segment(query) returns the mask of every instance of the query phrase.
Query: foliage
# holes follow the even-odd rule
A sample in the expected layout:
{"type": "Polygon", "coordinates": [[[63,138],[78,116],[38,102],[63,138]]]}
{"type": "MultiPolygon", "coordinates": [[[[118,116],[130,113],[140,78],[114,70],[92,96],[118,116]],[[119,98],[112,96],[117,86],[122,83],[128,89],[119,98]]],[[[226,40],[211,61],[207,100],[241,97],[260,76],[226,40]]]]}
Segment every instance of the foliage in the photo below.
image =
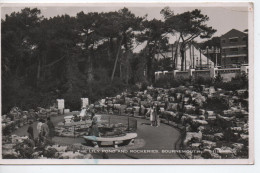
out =
{"type": "MultiPolygon", "coordinates": [[[[15,105],[24,109],[28,109],[38,107],[48,107],[58,98],[65,98],[66,107],[74,110],[79,108],[80,97],[88,97],[93,102],[106,96],[112,96],[128,88],[135,90],[135,84],[142,83],[151,84],[154,80],[154,73],[157,68],[165,68],[172,69],[173,60],[167,57],[163,60],[157,61],[153,55],[160,53],[169,49],[168,44],[167,33],[173,33],[177,25],[170,23],[179,18],[185,24],[187,18],[180,18],[180,15],[174,15],[169,8],[162,11],[162,14],[168,19],[165,21],[155,19],[147,21],[146,16],[142,17],[135,16],[129,9],[125,8],[116,11],[99,13],[95,12],[86,13],[80,12],[75,16],[63,15],[50,18],[45,18],[41,15],[41,11],[36,8],[26,8],[18,12],[14,12],[2,19],[1,24],[2,61],[1,65],[2,73],[2,107],[3,113],[7,112],[15,105]],[[147,42],[146,47],[138,54],[133,54],[134,40],[140,43],[147,42]]],[[[209,19],[196,10],[195,11],[186,13],[196,16],[204,22],[209,19]]],[[[205,36],[207,28],[203,25],[198,26],[204,31],[199,33],[205,36]]],[[[176,20],[176,24],[180,24],[180,20],[176,20]]],[[[189,34],[193,31],[185,32],[185,34],[189,34]]],[[[174,82],[169,85],[176,85],[174,82]]]]}
{"type": "Polygon", "coordinates": [[[199,37],[203,39],[205,38],[209,38],[217,31],[211,27],[209,27],[205,24],[209,19],[208,15],[203,15],[200,10],[196,9],[192,11],[188,11],[183,13],[174,15],[175,14],[168,9],[170,8],[166,8],[161,11],[161,12],[164,16],[165,20],[165,27],[168,33],[178,32],[179,34],[179,38],[181,41],[180,45],[181,59],[181,69],[183,72],[184,68],[184,61],[185,57],[184,53],[186,49],[186,46],[192,42],[196,37],[199,37]]]}

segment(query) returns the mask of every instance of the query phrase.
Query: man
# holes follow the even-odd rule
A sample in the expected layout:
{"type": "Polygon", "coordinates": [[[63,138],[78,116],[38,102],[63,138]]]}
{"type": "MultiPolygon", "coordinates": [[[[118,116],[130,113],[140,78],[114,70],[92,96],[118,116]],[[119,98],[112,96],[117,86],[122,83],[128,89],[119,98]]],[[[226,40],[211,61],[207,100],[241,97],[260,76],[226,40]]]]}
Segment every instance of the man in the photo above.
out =
{"type": "Polygon", "coordinates": [[[33,124],[32,121],[29,121],[29,126],[27,131],[29,138],[30,139],[34,140],[33,126],[31,125],[33,124]]]}
{"type": "Polygon", "coordinates": [[[49,116],[47,119],[47,125],[49,129],[49,136],[51,142],[53,137],[54,137],[55,133],[55,128],[49,116]]]}

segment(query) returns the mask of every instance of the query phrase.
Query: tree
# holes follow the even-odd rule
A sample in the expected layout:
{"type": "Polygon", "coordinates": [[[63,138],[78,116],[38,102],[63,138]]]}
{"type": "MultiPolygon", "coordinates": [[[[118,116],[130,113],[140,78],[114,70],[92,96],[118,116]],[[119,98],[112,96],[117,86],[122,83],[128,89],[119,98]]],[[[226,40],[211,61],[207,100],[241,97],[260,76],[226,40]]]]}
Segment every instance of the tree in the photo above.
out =
{"type": "Polygon", "coordinates": [[[196,9],[190,12],[190,11],[179,14],[174,15],[174,13],[173,12],[169,12],[169,8],[166,7],[160,12],[164,15],[166,28],[167,32],[171,33],[174,32],[178,32],[181,40],[180,46],[181,60],[181,69],[183,72],[184,68],[185,50],[187,45],[191,43],[195,38],[199,37],[203,39],[205,38],[209,38],[217,31],[211,27],[209,27],[205,24],[209,19],[210,18],[206,15],[202,14],[200,10],[196,9]]]}
{"type": "Polygon", "coordinates": [[[160,20],[154,19],[150,21],[146,20],[142,22],[142,25],[143,29],[141,33],[136,36],[138,42],[147,42],[145,49],[141,52],[146,58],[147,75],[148,81],[152,82],[153,81],[155,68],[154,69],[155,57],[154,59],[155,54],[159,53],[163,56],[164,56],[161,52],[168,50],[168,40],[165,34],[166,32],[164,27],[164,23],[160,20]]]}

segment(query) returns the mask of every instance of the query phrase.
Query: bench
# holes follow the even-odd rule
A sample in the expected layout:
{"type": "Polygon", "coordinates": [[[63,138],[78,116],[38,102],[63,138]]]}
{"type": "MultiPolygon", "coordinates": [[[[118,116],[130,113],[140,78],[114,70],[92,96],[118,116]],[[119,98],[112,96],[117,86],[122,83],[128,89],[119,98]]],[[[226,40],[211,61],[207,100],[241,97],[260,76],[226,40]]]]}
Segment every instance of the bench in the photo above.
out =
{"type": "Polygon", "coordinates": [[[104,142],[112,142],[114,147],[117,148],[119,143],[122,142],[123,142],[123,145],[127,145],[132,142],[133,143],[135,138],[137,137],[137,133],[127,133],[126,135],[118,137],[104,137],[88,136],[83,136],[83,137],[87,143],[92,142],[93,145],[94,143],[95,147],[97,147],[101,146],[101,143],[104,142]]]}

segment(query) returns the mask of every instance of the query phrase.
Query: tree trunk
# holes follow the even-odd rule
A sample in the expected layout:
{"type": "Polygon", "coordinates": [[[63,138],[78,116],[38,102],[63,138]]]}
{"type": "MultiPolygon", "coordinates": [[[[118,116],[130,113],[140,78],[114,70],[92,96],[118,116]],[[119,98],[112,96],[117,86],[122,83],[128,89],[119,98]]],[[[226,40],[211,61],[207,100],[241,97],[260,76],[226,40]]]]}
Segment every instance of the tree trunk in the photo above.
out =
{"type": "Polygon", "coordinates": [[[91,83],[93,80],[94,79],[93,70],[92,57],[93,53],[93,49],[92,47],[88,55],[88,64],[87,79],[88,83],[91,83]]]}
{"type": "Polygon", "coordinates": [[[37,71],[36,83],[36,87],[38,87],[41,74],[41,65],[40,58],[38,58],[38,62],[37,71]]]}
{"type": "Polygon", "coordinates": [[[121,46],[123,38],[122,36],[120,39],[118,48],[115,61],[112,74],[111,79],[111,83],[113,81],[116,68],[119,55],[121,48],[121,46]]]}
{"type": "Polygon", "coordinates": [[[186,56],[184,54],[185,52],[186,51],[181,48],[180,50],[181,54],[181,71],[185,70],[184,69],[184,58],[185,60],[184,56],[186,56]]]}

